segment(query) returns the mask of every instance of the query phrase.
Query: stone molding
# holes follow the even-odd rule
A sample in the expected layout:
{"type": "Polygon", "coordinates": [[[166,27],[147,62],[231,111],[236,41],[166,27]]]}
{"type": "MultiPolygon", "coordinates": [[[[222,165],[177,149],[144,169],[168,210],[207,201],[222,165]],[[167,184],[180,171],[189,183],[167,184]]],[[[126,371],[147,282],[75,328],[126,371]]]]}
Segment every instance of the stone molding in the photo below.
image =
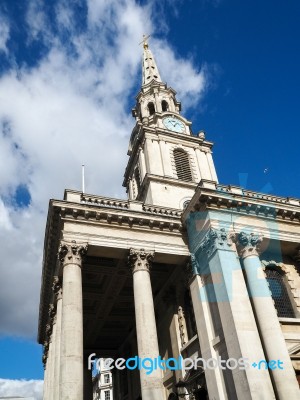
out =
{"type": "MultiPolygon", "coordinates": [[[[227,250],[234,251],[235,249],[234,243],[236,234],[231,231],[226,232],[225,228],[217,229],[210,228],[202,240],[199,247],[197,251],[204,253],[208,258],[217,250],[227,250]]],[[[196,258],[192,259],[192,263],[194,263],[193,268],[194,271],[199,271],[199,266],[197,262],[196,258]]]]}
{"type": "Polygon", "coordinates": [[[259,233],[250,233],[250,234],[243,231],[236,235],[236,239],[237,249],[239,254],[242,259],[244,259],[249,256],[259,256],[260,250],[260,246],[263,240],[263,236],[259,233]]]}
{"type": "Polygon", "coordinates": [[[250,215],[282,220],[291,221],[299,224],[300,218],[300,199],[286,198],[277,196],[269,195],[262,193],[246,190],[240,187],[230,186],[226,186],[214,183],[211,187],[202,187],[202,180],[198,186],[199,195],[198,197],[194,196],[193,200],[184,212],[184,217],[189,212],[193,212],[209,208],[212,209],[214,208],[227,210],[230,209],[238,214],[250,215]]]}
{"type": "Polygon", "coordinates": [[[60,260],[63,266],[63,267],[69,264],[77,265],[77,266],[81,267],[83,258],[87,251],[88,247],[87,243],[78,243],[78,245],[74,239],[73,241],[69,242],[61,242],[58,253],[59,260],[60,260]]]}
{"type": "Polygon", "coordinates": [[[130,266],[132,269],[132,273],[134,273],[140,271],[145,271],[150,272],[151,263],[153,259],[154,255],[154,252],[147,252],[143,249],[137,249],[131,248],[129,254],[128,258],[128,262],[130,266]]]}
{"type": "Polygon", "coordinates": [[[62,283],[58,276],[55,276],[53,282],[52,288],[54,295],[56,299],[56,301],[60,300],[62,297],[62,283]]]}

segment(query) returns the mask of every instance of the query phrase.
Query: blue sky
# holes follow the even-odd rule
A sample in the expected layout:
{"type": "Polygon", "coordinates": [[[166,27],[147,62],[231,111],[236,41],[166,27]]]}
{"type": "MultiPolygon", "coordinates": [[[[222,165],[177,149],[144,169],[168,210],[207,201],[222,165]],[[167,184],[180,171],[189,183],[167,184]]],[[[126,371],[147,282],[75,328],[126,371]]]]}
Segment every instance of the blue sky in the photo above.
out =
{"type": "Polygon", "coordinates": [[[300,4],[298,0],[281,1],[277,0],[172,0],[167,1],[101,0],[20,1],[2,0],[0,6],[0,235],[2,247],[0,274],[0,395],[32,393],[39,399],[36,380],[24,388],[18,379],[42,379],[41,349],[35,344],[38,310],[43,238],[49,198],[62,198],[64,188],[80,189],[80,168],[83,161],[86,165],[87,192],[117,197],[125,197],[121,184],[127,158],[126,154],[129,137],[134,124],[130,111],[141,82],[141,48],[138,44],[143,33],[152,33],[150,43],[163,79],[176,90],[185,116],[192,120],[194,132],[205,130],[207,139],[215,142],[214,158],[220,183],[241,185],[250,189],[266,191],[285,196],[300,197],[298,155],[300,144],[299,88],[300,54],[300,4]]]}

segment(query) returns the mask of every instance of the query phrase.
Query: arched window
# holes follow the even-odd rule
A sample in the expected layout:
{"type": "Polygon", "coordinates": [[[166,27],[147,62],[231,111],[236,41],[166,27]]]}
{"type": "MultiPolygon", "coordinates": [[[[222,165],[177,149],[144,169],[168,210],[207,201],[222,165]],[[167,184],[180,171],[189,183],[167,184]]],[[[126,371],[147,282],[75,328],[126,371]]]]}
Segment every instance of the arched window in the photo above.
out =
{"type": "Polygon", "coordinates": [[[289,296],[284,277],[284,275],[274,268],[266,268],[265,272],[266,274],[266,278],[268,282],[272,297],[274,301],[278,316],[279,317],[294,318],[295,314],[293,308],[290,297],[289,296]]]}
{"type": "Polygon", "coordinates": [[[167,101],[165,100],[163,100],[161,104],[162,105],[162,109],[163,113],[164,111],[168,111],[169,110],[169,106],[167,101]]]}
{"type": "Polygon", "coordinates": [[[148,110],[150,115],[153,115],[155,112],[155,108],[153,102],[149,102],[151,103],[148,103],[148,110]]]}
{"type": "Polygon", "coordinates": [[[192,181],[192,176],[188,154],[183,150],[181,149],[175,149],[173,152],[175,162],[175,166],[177,174],[178,179],[183,180],[188,182],[192,181]]]}

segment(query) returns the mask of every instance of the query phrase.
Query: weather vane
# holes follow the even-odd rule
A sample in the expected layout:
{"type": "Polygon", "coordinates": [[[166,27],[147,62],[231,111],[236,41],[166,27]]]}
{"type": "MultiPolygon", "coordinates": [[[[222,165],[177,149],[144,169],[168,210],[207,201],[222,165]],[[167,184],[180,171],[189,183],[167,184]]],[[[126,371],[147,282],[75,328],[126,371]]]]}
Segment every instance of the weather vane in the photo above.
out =
{"type": "Polygon", "coordinates": [[[148,48],[148,44],[147,41],[151,35],[145,35],[144,33],[142,42],[139,43],[139,45],[143,44],[144,49],[147,49],[148,48]]]}

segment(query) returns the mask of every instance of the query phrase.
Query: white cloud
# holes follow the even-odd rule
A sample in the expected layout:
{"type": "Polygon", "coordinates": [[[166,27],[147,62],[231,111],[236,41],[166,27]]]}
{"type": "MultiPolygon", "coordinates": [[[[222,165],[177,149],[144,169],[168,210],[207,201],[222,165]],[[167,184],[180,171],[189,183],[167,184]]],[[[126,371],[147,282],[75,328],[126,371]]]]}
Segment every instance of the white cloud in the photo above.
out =
{"type": "Polygon", "coordinates": [[[6,54],[8,53],[7,43],[10,37],[10,28],[9,23],[6,18],[2,15],[0,13],[0,53],[3,52],[6,54]]]}
{"type": "Polygon", "coordinates": [[[208,83],[207,68],[205,65],[200,69],[193,65],[192,60],[188,59],[179,59],[175,54],[172,48],[164,41],[155,40],[153,43],[153,51],[161,74],[162,80],[166,81],[169,85],[178,92],[178,96],[180,100],[184,105],[185,108],[196,105],[205,92],[208,83]]]}
{"type": "Polygon", "coordinates": [[[33,400],[42,400],[43,388],[43,381],[39,380],[18,380],[0,379],[0,396],[6,397],[11,396],[9,397],[16,396],[14,397],[20,396],[32,399],[33,400]]]}
{"type": "MultiPolygon", "coordinates": [[[[154,32],[157,25],[151,10],[151,2],[143,7],[132,0],[117,1],[87,0],[88,12],[85,31],[70,28],[70,20],[74,18],[71,1],[64,0],[56,10],[56,20],[50,23],[41,2],[31,0],[27,13],[28,43],[39,40],[49,45],[49,53],[34,67],[13,67],[0,78],[0,197],[0,239],[3,250],[0,263],[0,333],[34,337],[37,326],[43,240],[49,198],[62,198],[64,188],[80,189],[80,172],[82,163],[86,163],[86,192],[124,198],[124,191],[121,186],[126,163],[128,140],[135,121],[130,117],[130,103],[134,106],[134,98],[128,96],[141,80],[141,49],[138,45],[144,32],[154,32]],[[21,184],[27,187],[31,196],[31,205],[24,209],[17,208],[10,198],[21,184]],[[56,32],[66,28],[69,37],[63,39],[56,32]],[[52,24],[58,24],[55,31],[52,24]]],[[[190,60],[180,59],[167,42],[154,39],[150,42],[159,65],[162,77],[178,91],[178,99],[185,102],[185,106],[197,104],[206,86],[205,73],[190,60]]]]}

